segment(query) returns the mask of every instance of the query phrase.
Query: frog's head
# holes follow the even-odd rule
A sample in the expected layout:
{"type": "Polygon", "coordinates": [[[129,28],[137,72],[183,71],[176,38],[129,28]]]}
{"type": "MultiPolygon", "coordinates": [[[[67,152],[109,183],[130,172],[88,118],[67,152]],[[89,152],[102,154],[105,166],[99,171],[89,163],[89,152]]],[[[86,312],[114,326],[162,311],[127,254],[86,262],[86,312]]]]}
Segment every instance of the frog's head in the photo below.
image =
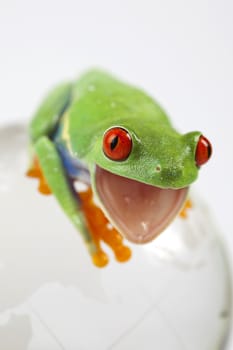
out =
{"type": "Polygon", "coordinates": [[[166,125],[154,128],[149,124],[143,123],[137,129],[122,122],[120,125],[113,125],[102,131],[101,136],[96,138],[94,148],[93,166],[91,167],[92,185],[102,208],[106,215],[119,231],[129,240],[135,243],[144,243],[150,241],[165,229],[181,209],[187,196],[188,187],[197,177],[199,169],[209,158],[211,154],[211,146],[208,140],[199,132],[192,132],[182,135],[166,125]]]}

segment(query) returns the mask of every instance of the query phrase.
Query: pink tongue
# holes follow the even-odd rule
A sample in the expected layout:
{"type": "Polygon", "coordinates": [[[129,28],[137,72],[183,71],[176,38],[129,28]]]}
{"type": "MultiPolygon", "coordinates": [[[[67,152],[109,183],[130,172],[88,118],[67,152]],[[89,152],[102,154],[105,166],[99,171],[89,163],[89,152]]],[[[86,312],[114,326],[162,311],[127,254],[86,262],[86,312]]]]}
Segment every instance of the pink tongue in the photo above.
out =
{"type": "Polygon", "coordinates": [[[152,240],[163,231],[179,212],[183,205],[187,194],[188,187],[176,190],[168,189],[163,189],[150,185],[145,184],[113,174],[97,166],[96,169],[96,186],[98,195],[102,203],[109,218],[115,227],[130,241],[137,243],[145,243],[152,240]]]}

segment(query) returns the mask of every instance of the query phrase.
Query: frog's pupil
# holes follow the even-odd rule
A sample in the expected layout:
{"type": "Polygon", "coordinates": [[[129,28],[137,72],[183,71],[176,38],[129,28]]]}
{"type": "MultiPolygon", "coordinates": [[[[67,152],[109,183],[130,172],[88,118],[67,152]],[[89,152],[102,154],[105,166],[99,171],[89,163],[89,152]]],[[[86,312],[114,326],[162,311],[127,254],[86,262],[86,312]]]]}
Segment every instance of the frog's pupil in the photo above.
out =
{"type": "Polygon", "coordinates": [[[212,149],[209,143],[208,145],[208,150],[207,148],[208,156],[208,160],[210,158],[212,153],[212,149]]]}
{"type": "Polygon", "coordinates": [[[115,136],[111,142],[110,145],[111,150],[113,151],[116,146],[117,146],[118,140],[118,136],[115,136]]]}

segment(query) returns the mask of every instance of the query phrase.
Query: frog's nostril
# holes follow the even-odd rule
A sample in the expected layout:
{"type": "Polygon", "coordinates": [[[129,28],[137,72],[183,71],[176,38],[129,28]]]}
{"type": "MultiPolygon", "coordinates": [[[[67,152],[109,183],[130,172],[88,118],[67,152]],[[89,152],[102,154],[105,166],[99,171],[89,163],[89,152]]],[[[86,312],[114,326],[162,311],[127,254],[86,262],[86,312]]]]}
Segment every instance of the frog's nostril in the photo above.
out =
{"type": "Polygon", "coordinates": [[[210,142],[207,138],[202,135],[201,135],[199,139],[197,144],[195,157],[196,165],[199,167],[207,162],[211,156],[212,152],[212,146],[210,142]]]}
{"type": "Polygon", "coordinates": [[[161,166],[159,165],[157,165],[155,169],[155,172],[159,173],[160,171],[161,173],[161,166]]]}
{"type": "Polygon", "coordinates": [[[161,169],[160,175],[163,179],[164,181],[168,181],[170,183],[174,182],[182,176],[182,172],[181,168],[180,168],[175,165],[168,167],[161,169]]]}

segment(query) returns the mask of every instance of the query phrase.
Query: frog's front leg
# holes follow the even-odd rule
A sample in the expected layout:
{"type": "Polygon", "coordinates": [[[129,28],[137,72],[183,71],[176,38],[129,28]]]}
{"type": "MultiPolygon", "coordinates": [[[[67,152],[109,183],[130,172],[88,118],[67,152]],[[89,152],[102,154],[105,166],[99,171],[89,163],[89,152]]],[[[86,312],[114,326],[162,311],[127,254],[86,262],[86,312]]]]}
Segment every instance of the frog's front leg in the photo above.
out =
{"type": "Polygon", "coordinates": [[[44,176],[50,189],[55,196],[64,211],[81,234],[87,246],[89,252],[92,257],[93,262],[96,266],[101,267],[106,265],[109,260],[98,244],[94,240],[88,230],[85,216],[81,210],[81,204],[79,199],[73,188],[72,182],[68,178],[59,154],[55,146],[47,136],[43,136],[34,144],[34,149],[44,176]]]}
{"type": "Polygon", "coordinates": [[[188,198],[185,202],[183,207],[179,214],[179,215],[182,219],[186,219],[188,217],[188,213],[189,209],[191,209],[193,205],[192,206],[192,202],[191,199],[188,198]]]}
{"type": "Polygon", "coordinates": [[[100,245],[100,241],[102,241],[108,245],[113,250],[115,257],[118,262],[125,262],[129,260],[131,256],[131,252],[130,248],[123,244],[123,238],[120,234],[109,222],[102,211],[94,202],[93,198],[93,194],[90,186],[86,191],[78,193],[82,200],[81,206],[87,220],[87,224],[92,234],[93,238],[98,246],[100,245]]]}

